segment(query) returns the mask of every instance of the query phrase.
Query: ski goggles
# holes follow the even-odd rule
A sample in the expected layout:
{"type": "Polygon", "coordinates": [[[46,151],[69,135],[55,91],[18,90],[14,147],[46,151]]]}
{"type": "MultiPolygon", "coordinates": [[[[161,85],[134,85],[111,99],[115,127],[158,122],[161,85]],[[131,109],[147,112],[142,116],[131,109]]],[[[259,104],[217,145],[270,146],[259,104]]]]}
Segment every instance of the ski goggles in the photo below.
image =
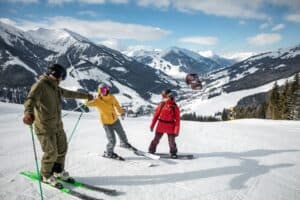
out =
{"type": "Polygon", "coordinates": [[[109,88],[105,86],[106,87],[101,87],[100,90],[101,94],[105,94],[103,95],[107,94],[108,90],[109,92],[109,88]]]}

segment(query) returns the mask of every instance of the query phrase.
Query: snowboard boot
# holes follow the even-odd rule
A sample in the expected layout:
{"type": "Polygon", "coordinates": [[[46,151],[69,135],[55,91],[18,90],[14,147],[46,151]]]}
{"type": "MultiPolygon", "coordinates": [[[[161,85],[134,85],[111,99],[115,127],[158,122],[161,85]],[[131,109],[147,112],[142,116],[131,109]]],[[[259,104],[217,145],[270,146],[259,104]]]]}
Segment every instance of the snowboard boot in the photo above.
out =
{"type": "Polygon", "coordinates": [[[53,175],[49,177],[48,178],[43,176],[42,178],[42,182],[43,182],[52,186],[60,189],[63,188],[63,185],[57,181],[57,180],[53,175]]]}
{"type": "Polygon", "coordinates": [[[170,156],[172,159],[177,159],[178,157],[176,153],[171,153],[170,156]]]}

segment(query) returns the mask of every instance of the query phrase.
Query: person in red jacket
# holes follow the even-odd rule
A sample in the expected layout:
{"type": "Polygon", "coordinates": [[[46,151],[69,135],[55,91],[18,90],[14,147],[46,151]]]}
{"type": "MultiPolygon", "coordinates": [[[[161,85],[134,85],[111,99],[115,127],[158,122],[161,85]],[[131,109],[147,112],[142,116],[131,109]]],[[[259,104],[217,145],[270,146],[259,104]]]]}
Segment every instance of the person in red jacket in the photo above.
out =
{"type": "Polygon", "coordinates": [[[160,140],[164,133],[167,133],[170,150],[170,154],[172,158],[177,158],[177,147],[175,141],[175,137],[177,137],[179,133],[180,125],[180,111],[176,103],[175,102],[173,94],[171,90],[168,89],[164,91],[163,90],[162,95],[163,100],[158,106],[154,114],[150,128],[151,132],[152,132],[157,122],[157,124],[155,132],[155,136],[150,145],[148,150],[151,154],[156,152],[156,148],[160,140]]]}

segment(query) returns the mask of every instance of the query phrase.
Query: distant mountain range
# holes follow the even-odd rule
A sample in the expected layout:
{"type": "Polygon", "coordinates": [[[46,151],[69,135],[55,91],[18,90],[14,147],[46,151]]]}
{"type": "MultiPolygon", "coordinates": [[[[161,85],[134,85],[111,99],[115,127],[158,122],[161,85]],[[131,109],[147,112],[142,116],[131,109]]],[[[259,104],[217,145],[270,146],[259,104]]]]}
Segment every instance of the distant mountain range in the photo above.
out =
{"type": "Polygon", "coordinates": [[[212,71],[228,66],[234,63],[234,61],[228,60],[220,57],[216,55],[212,58],[202,56],[198,53],[182,48],[176,47],[172,47],[161,51],[157,50],[148,51],[150,50],[140,50],[123,52],[127,55],[135,59],[140,62],[162,71],[174,78],[181,78],[181,79],[185,77],[187,73],[192,73],[205,74],[212,71]]]}
{"type": "MultiPolygon", "coordinates": [[[[279,49],[276,51],[268,52],[253,56],[243,61],[222,69],[211,72],[203,79],[204,85],[204,89],[200,91],[194,91],[187,93],[190,95],[182,95],[181,100],[182,109],[186,112],[196,112],[197,114],[212,115],[216,112],[222,111],[223,109],[235,106],[238,102],[240,100],[245,97],[268,92],[272,88],[275,81],[279,81],[279,85],[285,84],[285,80],[291,80],[295,74],[300,72],[300,44],[291,48],[279,49]]],[[[254,101],[252,97],[251,97],[245,99],[242,103],[254,101]]]]}
{"type": "Polygon", "coordinates": [[[26,95],[30,87],[51,63],[59,63],[67,67],[68,75],[67,79],[63,82],[63,86],[74,89],[82,89],[95,92],[99,82],[108,81],[113,85],[113,92],[118,93],[124,100],[131,101],[138,101],[142,104],[151,100],[151,94],[159,94],[164,88],[176,88],[178,83],[162,72],[158,74],[156,70],[133,59],[126,56],[119,52],[100,45],[96,45],[87,39],[69,30],[59,30],[39,29],[25,32],[6,24],[0,22],[0,96],[3,101],[16,102],[21,103],[26,95]]]}

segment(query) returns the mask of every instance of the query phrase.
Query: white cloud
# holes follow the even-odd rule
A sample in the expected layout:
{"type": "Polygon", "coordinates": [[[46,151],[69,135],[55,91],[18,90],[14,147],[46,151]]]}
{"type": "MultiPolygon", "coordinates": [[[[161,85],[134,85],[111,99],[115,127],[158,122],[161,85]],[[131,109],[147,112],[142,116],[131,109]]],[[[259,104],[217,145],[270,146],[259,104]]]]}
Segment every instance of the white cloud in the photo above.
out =
{"type": "Polygon", "coordinates": [[[268,22],[261,24],[259,28],[261,29],[265,29],[269,27],[271,24],[268,22]]]}
{"type": "Polygon", "coordinates": [[[187,37],[181,38],[177,41],[184,43],[189,43],[199,45],[206,45],[211,46],[217,44],[218,40],[218,38],[214,37],[207,37],[198,36],[194,37],[187,37]]]}
{"type": "Polygon", "coordinates": [[[111,3],[120,4],[124,4],[128,3],[129,0],[110,0],[111,3]]]}
{"type": "Polygon", "coordinates": [[[269,0],[268,4],[269,3],[270,3],[274,5],[281,6],[285,6],[289,8],[290,9],[295,10],[299,10],[300,8],[300,1],[298,0],[269,0]]]}
{"type": "Polygon", "coordinates": [[[169,7],[171,3],[170,0],[138,0],[136,1],[139,6],[143,6],[144,7],[149,6],[153,6],[159,8],[167,8],[169,7]]]}
{"type": "Polygon", "coordinates": [[[285,15],[285,19],[288,21],[299,23],[300,23],[300,14],[290,14],[286,16],[285,15]]]}
{"type": "Polygon", "coordinates": [[[286,27],[285,26],[284,24],[278,24],[276,25],[272,28],[272,31],[278,31],[286,27]]]}
{"type": "Polygon", "coordinates": [[[46,20],[38,22],[26,21],[22,21],[17,25],[24,30],[28,30],[33,29],[39,27],[47,28],[60,29],[66,28],[82,35],[83,36],[93,40],[105,39],[109,38],[120,39],[129,39],[141,41],[153,40],[157,40],[170,34],[172,32],[157,27],[147,26],[136,24],[121,23],[112,21],[94,21],[80,20],[75,18],[67,17],[63,17],[62,16],[58,17],[50,18],[46,20]]]}
{"type": "Polygon", "coordinates": [[[262,34],[255,35],[257,36],[247,38],[248,45],[249,44],[255,46],[261,46],[270,45],[280,41],[281,39],[281,35],[279,34],[272,34],[262,33],[262,34]]]}
{"type": "Polygon", "coordinates": [[[105,2],[105,0],[77,0],[81,3],[92,4],[104,4],[105,2]]]}
{"type": "Polygon", "coordinates": [[[240,20],[239,23],[241,25],[245,25],[246,23],[246,21],[244,20],[240,20]]]}
{"type": "Polygon", "coordinates": [[[102,4],[106,3],[123,4],[128,3],[128,0],[48,0],[48,3],[54,5],[61,5],[66,3],[77,2],[83,4],[102,4]]]}
{"type": "Polygon", "coordinates": [[[213,57],[215,54],[212,50],[209,50],[205,51],[200,51],[198,52],[201,56],[209,58],[213,57]]]}
{"type": "Polygon", "coordinates": [[[175,7],[181,11],[200,11],[206,14],[220,16],[230,17],[232,18],[236,17],[248,19],[250,18],[255,19],[267,19],[267,15],[259,11],[262,6],[262,4],[261,0],[244,1],[232,0],[222,0],[222,3],[218,0],[203,0],[199,1],[195,0],[172,0],[174,8],[175,7]]]}
{"type": "Polygon", "coordinates": [[[104,40],[100,42],[99,43],[112,49],[114,49],[118,51],[122,51],[126,48],[120,43],[120,41],[116,39],[106,39],[108,40],[104,40]]]}
{"type": "Polygon", "coordinates": [[[93,17],[97,16],[97,13],[93,11],[89,10],[85,10],[83,11],[79,11],[78,14],[81,15],[85,15],[93,17]]]}
{"type": "Polygon", "coordinates": [[[221,58],[222,57],[229,59],[232,59],[237,61],[241,61],[246,59],[256,54],[255,52],[226,52],[228,53],[221,54],[221,58]]]}
{"type": "Polygon", "coordinates": [[[0,21],[4,23],[12,26],[16,26],[18,24],[16,22],[8,18],[0,18],[0,21]]]}
{"type": "Polygon", "coordinates": [[[72,0],[48,0],[48,3],[54,5],[61,5],[65,3],[69,3],[74,1],[72,0]]]}
{"type": "Polygon", "coordinates": [[[2,2],[5,1],[3,2],[14,3],[22,3],[26,4],[37,3],[40,1],[38,0],[1,0],[2,2]]]}

